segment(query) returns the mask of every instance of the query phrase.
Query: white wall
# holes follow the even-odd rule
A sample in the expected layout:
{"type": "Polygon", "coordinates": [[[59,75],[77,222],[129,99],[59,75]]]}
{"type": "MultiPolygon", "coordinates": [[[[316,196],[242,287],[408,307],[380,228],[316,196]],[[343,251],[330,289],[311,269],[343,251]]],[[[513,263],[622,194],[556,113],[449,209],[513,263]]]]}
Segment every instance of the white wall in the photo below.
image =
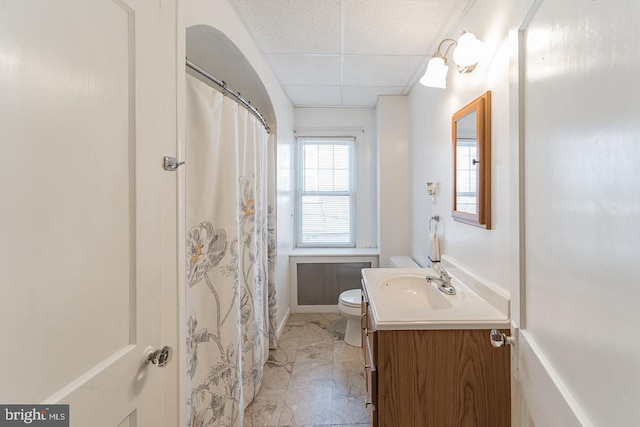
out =
{"type": "MultiPolygon", "coordinates": [[[[640,30],[637,24],[640,8],[638,0],[616,0],[608,2],[566,0],[562,2],[544,1],[533,17],[525,35],[525,163],[526,301],[524,325],[540,353],[555,371],[553,377],[564,384],[577,409],[583,412],[582,425],[613,426],[634,426],[640,424],[640,318],[638,307],[640,300],[640,170],[640,115],[638,82],[640,30]]],[[[532,413],[536,426],[549,425],[543,413],[532,413]]]]}
{"type": "Polygon", "coordinates": [[[375,110],[371,108],[295,108],[295,129],[297,134],[307,136],[315,135],[320,136],[356,136],[356,223],[356,248],[377,248],[377,229],[376,148],[376,133],[375,110]]]}
{"type": "Polygon", "coordinates": [[[376,109],[378,164],[378,245],[380,256],[380,267],[389,267],[390,256],[410,254],[410,221],[411,213],[408,207],[410,203],[410,164],[409,151],[410,139],[409,116],[409,102],[407,96],[380,96],[376,109]]]}
{"type": "Polygon", "coordinates": [[[485,55],[472,74],[459,74],[451,60],[447,81],[448,89],[427,88],[417,83],[410,94],[412,183],[411,256],[422,265],[428,265],[427,257],[430,253],[428,241],[428,219],[435,215],[440,217],[439,230],[441,253],[449,255],[478,275],[508,291],[511,285],[517,281],[517,272],[510,269],[517,255],[512,249],[515,237],[511,231],[511,223],[518,220],[512,217],[510,205],[518,200],[512,200],[510,188],[510,168],[516,166],[510,164],[508,69],[509,56],[506,47],[510,10],[503,1],[497,0],[476,1],[457,27],[448,36],[457,39],[463,30],[473,33],[485,43],[485,55]],[[453,221],[451,215],[453,200],[452,176],[453,172],[451,117],[455,112],[487,90],[492,90],[492,230],[486,230],[453,221]],[[426,193],[426,183],[430,181],[437,182],[439,193],[435,205],[426,193]]]}
{"type": "Polygon", "coordinates": [[[511,5],[496,0],[477,0],[452,36],[465,29],[478,35],[487,44],[488,54],[472,75],[459,75],[451,68],[446,91],[416,86],[410,96],[412,140],[412,255],[424,264],[427,251],[426,218],[438,212],[443,219],[443,250],[477,273],[516,295],[523,291],[522,315],[515,319],[523,329],[515,360],[521,366],[515,385],[524,390],[523,419],[527,425],[564,427],[568,425],[637,426],[640,416],[640,345],[636,339],[640,326],[637,304],[640,299],[640,212],[640,171],[636,163],[640,156],[640,109],[637,102],[640,92],[636,79],[640,57],[634,53],[640,40],[640,30],[635,22],[640,13],[640,4],[633,0],[617,0],[613,2],[542,1],[525,34],[524,79],[524,193],[519,196],[517,138],[510,139],[509,116],[520,105],[510,105],[510,83],[507,33],[511,5]],[[492,194],[493,230],[485,231],[451,221],[452,187],[450,117],[457,109],[486,90],[492,90],[492,194]],[[431,179],[441,182],[438,203],[434,206],[424,193],[424,184],[431,179]],[[518,231],[521,224],[525,230],[523,284],[519,282],[518,231]],[[518,214],[519,197],[524,197],[525,210],[521,219],[518,214]]]}
{"type": "MultiPolygon", "coordinates": [[[[281,324],[286,318],[289,307],[289,295],[288,256],[293,246],[293,214],[290,156],[294,140],[293,133],[293,106],[285,95],[265,60],[235,12],[227,0],[193,0],[181,3],[180,15],[182,24],[178,28],[183,30],[189,26],[204,24],[216,28],[224,33],[243,53],[261,79],[268,93],[275,112],[277,122],[276,137],[277,149],[277,192],[278,262],[277,284],[278,302],[278,319],[281,324]]],[[[184,57],[184,42],[178,52],[179,59],[184,57]]],[[[179,34],[178,37],[184,41],[185,34],[179,34]]],[[[223,76],[216,76],[223,79],[223,76]]]]}

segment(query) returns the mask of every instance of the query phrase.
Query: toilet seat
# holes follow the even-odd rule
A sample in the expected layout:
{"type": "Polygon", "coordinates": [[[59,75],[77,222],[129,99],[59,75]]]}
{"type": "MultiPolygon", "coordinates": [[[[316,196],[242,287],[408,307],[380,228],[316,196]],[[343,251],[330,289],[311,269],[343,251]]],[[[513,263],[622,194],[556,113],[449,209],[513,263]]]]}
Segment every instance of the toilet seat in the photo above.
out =
{"type": "Polygon", "coordinates": [[[346,306],[355,308],[361,306],[361,291],[358,289],[351,289],[353,290],[348,290],[341,293],[339,297],[339,301],[346,306]]]}

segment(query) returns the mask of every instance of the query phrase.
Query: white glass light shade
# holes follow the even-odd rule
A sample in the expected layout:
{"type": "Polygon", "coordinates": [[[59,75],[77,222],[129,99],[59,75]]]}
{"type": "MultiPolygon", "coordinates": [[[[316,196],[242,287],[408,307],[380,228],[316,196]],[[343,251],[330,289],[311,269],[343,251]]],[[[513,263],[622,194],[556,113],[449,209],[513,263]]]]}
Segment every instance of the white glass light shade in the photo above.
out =
{"type": "Polygon", "coordinates": [[[453,59],[458,67],[469,67],[478,63],[482,55],[484,48],[484,44],[471,33],[465,33],[457,40],[457,45],[453,52],[453,59]]]}
{"type": "Polygon", "coordinates": [[[434,56],[429,60],[426,71],[424,75],[420,80],[421,84],[429,87],[446,88],[446,76],[448,71],[448,67],[445,62],[443,58],[439,56],[434,56]]]}

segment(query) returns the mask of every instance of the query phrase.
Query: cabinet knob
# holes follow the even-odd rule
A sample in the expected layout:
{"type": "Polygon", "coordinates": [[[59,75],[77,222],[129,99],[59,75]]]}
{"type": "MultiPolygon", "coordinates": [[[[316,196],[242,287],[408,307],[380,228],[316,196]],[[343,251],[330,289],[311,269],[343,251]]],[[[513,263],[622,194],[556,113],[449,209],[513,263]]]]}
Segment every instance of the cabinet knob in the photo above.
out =
{"type": "Polygon", "coordinates": [[[514,341],[513,337],[508,336],[498,330],[494,329],[490,333],[490,341],[492,346],[496,348],[502,347],[506,345],[513,345],[514,341]]]}

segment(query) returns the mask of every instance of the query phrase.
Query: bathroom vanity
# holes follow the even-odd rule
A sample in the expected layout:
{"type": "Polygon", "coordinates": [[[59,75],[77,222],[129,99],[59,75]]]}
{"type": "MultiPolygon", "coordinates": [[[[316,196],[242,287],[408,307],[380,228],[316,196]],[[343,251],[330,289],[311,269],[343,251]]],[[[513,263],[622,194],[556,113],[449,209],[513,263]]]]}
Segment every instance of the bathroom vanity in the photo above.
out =
{"type": "Polygon", "coordinates": [[[373,427],[454,427],[458,426],[499,427],[510,425],[510,352],[508,348],[494,348],[489,340],[491,328],[508,329],[508,315],[459,282],[454,282],[458,292],[454,297],[441,299],[439,294],[430,294],[432,285],[423,279],[431,269],[364,269],[362,284],[362,337],[368,398],[366,404],[373,427]]]}

